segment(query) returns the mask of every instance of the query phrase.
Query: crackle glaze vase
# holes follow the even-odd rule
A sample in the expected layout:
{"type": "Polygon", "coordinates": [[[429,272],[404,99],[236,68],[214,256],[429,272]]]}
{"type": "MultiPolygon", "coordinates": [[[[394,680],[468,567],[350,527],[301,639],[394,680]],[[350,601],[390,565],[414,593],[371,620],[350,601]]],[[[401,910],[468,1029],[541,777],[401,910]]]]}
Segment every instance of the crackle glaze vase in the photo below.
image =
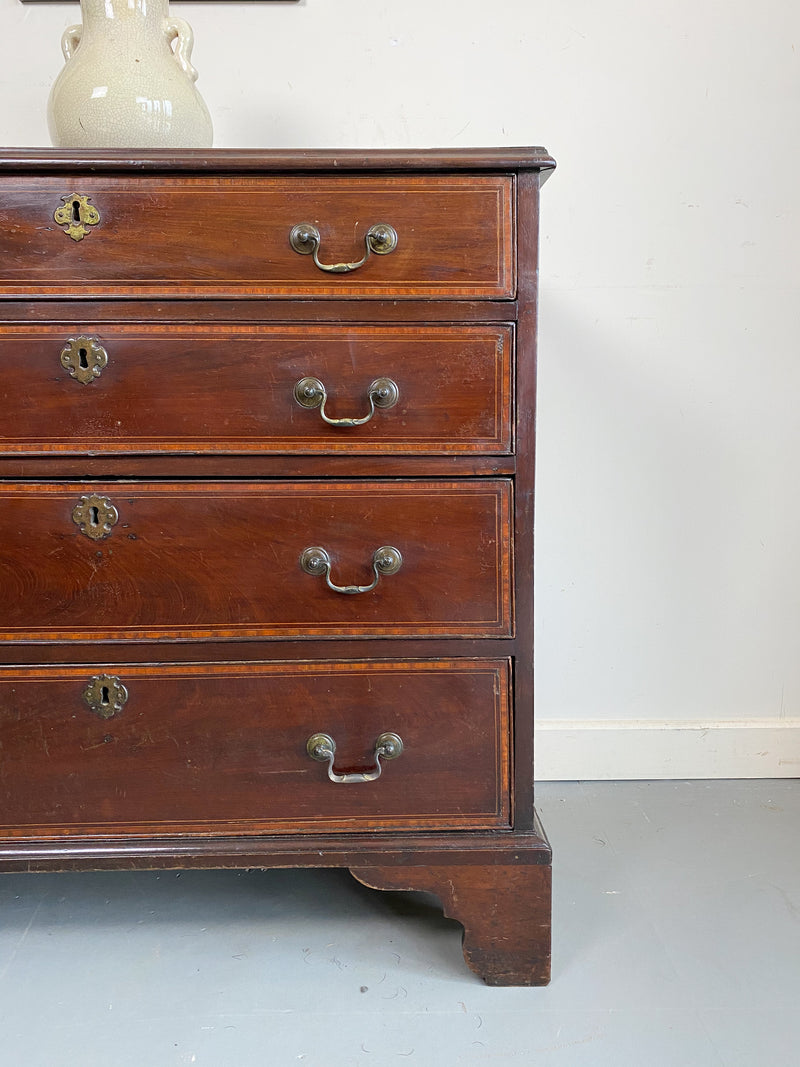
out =
{"type": "Polygon", "coordinates": [[[81,0],[82,24],[67,27],[61,41],[66,64],[53,84],[48,105],[48,125],[54,147],[99,147],[143,148],[148,147],[205,148],[212,146],[213,132],[209,112],[195,85],[197,72],[190,62],[194,36],[188,22],[169,15],[168,0],[81,0]]]}

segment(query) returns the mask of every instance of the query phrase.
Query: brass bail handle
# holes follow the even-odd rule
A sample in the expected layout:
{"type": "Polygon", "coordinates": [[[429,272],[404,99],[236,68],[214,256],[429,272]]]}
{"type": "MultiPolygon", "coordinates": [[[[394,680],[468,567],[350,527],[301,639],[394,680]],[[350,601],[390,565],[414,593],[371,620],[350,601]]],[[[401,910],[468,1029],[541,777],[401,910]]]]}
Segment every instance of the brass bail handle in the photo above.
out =
{"type": "Polygon", "coordinates": [[[307,547],[300,556],[300,565],[305,572],[315,576],[324,575],[328,589],[340,594],[358,594],[367,593],[375,589],[381,576],[388,576],[397,573],[402,565],[402,556],[398,549],[391,546],[383,546],[374,552],[372,564],[375,577],[369,585],[357,585],[339,586],[331,581],[331,559],[329,553],[323,547],[307,547]]]}
{"type": "Polygon", "coordinates": [[[338,773],[334,771],[333,766],[336,750],[336,743],[330,735],[325,733],[314,734],[308,739],[306,747],[308,755],[315,761],[328,763],[327,771],[330,781],[339,784],[350,784],[373,781],[380,777],[382,770],[381,759],[386,761],[398,758],[403,753],[403,743],[398,734],[391,732],[384,732],[377,738],[374,748],[375,765],[373,769],[365,772],[338,773]]]}
{"type": "Polygon", "coordinates": [[[302,255],[311,255],[317,268],[328,273],[348,273],[356,270],[364,265],[371,254],[386,255],[394,251],[398,243],[398,235],[394,228],[387,223],[379,223],[370,227],[365,234],[365,253],[359,261],[324,264],[320,261],[318,254],[321,242],[320,230],[312,223],[299,223],[292,228],[289,235],[289,242],[293,250],[302,255]]]}
{"type": "Polygon", "coordinates": [[[368,392],[369,411],[365,416],[358,418],[331,418],[324,412],[328,396],[325,386],[320,380],[314,377],[305,377],[296,383],[294,389],[294,399],[303,407],[310,409],[319,408],[320,416],[326,424],[337,427],[356,427],[368,423],[373,417],[377,408],[386,410],[394,406],[399,398],[399,390],[397,385],[391,378],[379,378],[371,383],[368,392]]]}

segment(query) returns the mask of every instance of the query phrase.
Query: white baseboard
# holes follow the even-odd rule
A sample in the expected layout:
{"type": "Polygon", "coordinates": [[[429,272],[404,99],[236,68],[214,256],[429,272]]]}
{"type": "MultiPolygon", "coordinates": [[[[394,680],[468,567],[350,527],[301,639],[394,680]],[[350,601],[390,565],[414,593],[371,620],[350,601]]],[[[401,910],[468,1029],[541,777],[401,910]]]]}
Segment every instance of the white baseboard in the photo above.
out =
{"type": "Polygon", "coordinates": [[[536,723],[535,776],[540,781],[723,778],[800,778],[800,719],[760,719],[723,721],[571,720],[543,720],[536,723]]]}

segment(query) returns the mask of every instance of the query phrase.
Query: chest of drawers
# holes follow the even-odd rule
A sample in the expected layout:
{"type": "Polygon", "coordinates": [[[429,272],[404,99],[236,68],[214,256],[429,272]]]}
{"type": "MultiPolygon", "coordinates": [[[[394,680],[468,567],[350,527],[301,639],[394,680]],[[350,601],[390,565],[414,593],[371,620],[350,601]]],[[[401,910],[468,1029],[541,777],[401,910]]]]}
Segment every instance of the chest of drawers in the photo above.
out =
{"type": "Polygon", "coordinates": [[[0,155],[0,869],[339,866],[374,888],[428,890],[463,927],[466,962],[490,984],[541,984],[549,979],[550,851],[535,812],[533,796],[533,493],[538,194],[554,162],[542,149],[462,152],[242,152],[79,155],[33,150],[0,155]]]}

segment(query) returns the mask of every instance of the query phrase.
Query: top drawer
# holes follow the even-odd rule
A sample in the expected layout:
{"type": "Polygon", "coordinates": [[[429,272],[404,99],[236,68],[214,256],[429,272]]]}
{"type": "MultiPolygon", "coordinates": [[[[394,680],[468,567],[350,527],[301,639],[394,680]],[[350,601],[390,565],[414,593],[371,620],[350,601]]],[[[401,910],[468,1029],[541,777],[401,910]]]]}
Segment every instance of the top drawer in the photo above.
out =
{"type": "Polygon", "coordinates": [[[74,176],[11,176],[0,182],[0,296],[70,296],[93,297],[168,296],[396,297],[509,299],[516,291],[513,231],[513,177],[504,175],[289,177],[117,177],[78,174],[74,176]],[[397,235],[396,247],[388,253],[377,238],[360,267],[368,246],[368,231],[374,226],[391,227],[397,235]],[[294,227],[300,227],[297,252],[289,241],[294,227]],[[355,268],[328,271],[330,266],[355,268]]]}

